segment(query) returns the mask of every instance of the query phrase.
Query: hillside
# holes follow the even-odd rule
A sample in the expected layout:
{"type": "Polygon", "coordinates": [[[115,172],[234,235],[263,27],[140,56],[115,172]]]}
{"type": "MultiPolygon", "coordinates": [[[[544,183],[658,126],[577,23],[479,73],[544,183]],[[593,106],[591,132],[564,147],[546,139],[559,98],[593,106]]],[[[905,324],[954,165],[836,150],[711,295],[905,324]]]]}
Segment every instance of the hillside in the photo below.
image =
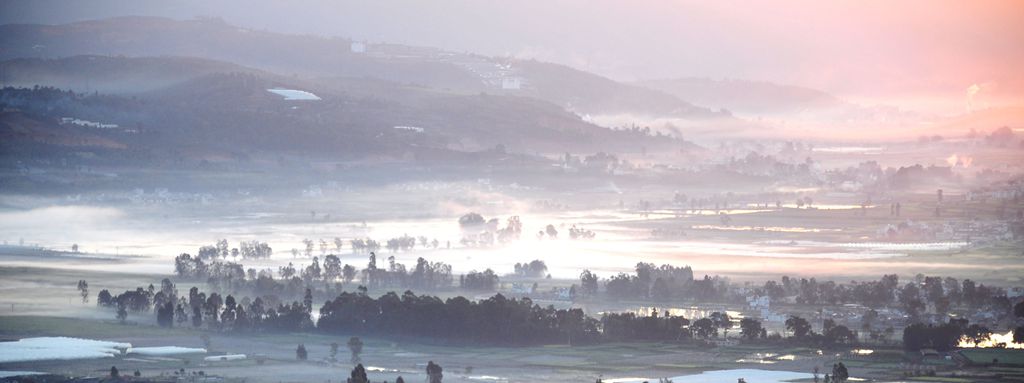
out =
{"type": "Polygon", "coordinates": [[[355,49],[349,39],[291,35],[239,28],[214,19],[180,21],[148,17],[123,17],[58,25],[13,24],[0,26],[0,59],[33,58],[57,58],[81,55],[148,57],[173,56],[217,60],[298,78],[337,77],[370,78],[467,94],[490,93],[513,94],[541,99],[583,114],[599,115],[629,113],[638,115],[696,119],[720,116],[706,109],[697,107],[669,94],[623,83],[567,67],[541,62],[490,58],[476,55],[448,52],[435,49],[388,44],[367,44],[363,50],[355,49]],[[507,86],[507,81],[519,85],[507,86]]]}
{"type": "Polygon", "coordinates": [[[124,94],[138,94],[160,89],[214,73],[259,73],[270,75],[260,71],[225,62],[187,57],[121,57],[94,55],[83,55],[56,59],[22,58],[0,61],[0,82],[3,86],[20,87],[45,86],[88,93],[94,92],[124,94]]]}
{"type": "MultiPolygon", "coordinates": [[[[0,107],[18,112],[19,119],[8,119],[3,133],[10,141],[46,145],[78,145],[86,141],[79,135],[95,135],[109,143],[105,147],[149,152],[174,157],[187,153],[200,158],[211,156],[241,159],[278,154],[308,155],[339,160],[359,160],[370,156],[400,158],[427,152],[434,158],[446,158],[440,152],[477,152],[502,147],[511,152],[537,154],[573,152],[634,152],[690,144],[665,138],[610,130],[584,122],[580,117],[548,102],[526,97],[448,92],[378,80],[345,78],[298,80],[219,62],[171,57],[156,58],[88,57],[35,61],[46,63],[31,71],[10,71],[19,74],[10,80],[26,88],[7,88],[0,92],[0,107]],[[320,99],[311,101],[291,101],[268,90],[287,89],[309,92],[320,99]],[[109,93],[96,91],[98,87],[74,88],[74,84],[89,84],[96,78],[109,93]],[[63,119],[79,119],[84,123],[57,123],[63,119]],[[48,127],[25,134],[25,127],[48,127]],[[117,128],[98,128],[89,124],[117,125],[117,128]],[[74,92],[54,88],[68,85],[74,92]]],[[[23,59],[0,63],[5,68],[31,61],[23,59]]]]}

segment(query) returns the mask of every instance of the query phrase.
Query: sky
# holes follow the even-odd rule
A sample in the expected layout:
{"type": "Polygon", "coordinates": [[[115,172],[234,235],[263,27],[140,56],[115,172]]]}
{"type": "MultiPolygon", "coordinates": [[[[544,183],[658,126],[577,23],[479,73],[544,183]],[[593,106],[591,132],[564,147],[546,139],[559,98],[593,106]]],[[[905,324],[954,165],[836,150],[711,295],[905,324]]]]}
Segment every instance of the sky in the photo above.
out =
{"type": "Polygon", "coordinates": [[[51,0],[9,0],[2,2],[1,23],[58,23],[125,15],[145,15],[187,19],[199,16],[218,17],[238,26],[282,32],[350,37],[371,42],[392,42],[500,56],[506,55],[561,63],[624,81],[682,77],[746,79],[812,87],[853,99],[946,98],[961,104],[970,86],[977,85],[979,97],[1024,99],[1024,2],[997,0],[963,1],[873,1],[821,0],[761,1],[554,0],[532,1],[456,0],[295,1],[187,0],[174,1],[128,0],[65,1],[51,0]]]}

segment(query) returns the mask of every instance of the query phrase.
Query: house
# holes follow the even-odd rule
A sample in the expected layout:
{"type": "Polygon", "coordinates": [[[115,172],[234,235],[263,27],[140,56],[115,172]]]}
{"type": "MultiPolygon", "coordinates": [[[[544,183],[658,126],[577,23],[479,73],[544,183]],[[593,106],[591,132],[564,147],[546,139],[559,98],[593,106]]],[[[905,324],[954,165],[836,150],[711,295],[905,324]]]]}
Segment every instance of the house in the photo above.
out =
{"type": "Polygon", "coordinates": [[[517,77],[502,77],[501,88],[504,90],[517,90],[521,89],[522,85],[522,80],[517,77]]]}
{"type": "Polygon", "coordinates": [[[353,41],[350,45],[350,52],[359,54],[367,52],[366,51],[366,47],[365,43],[357,41],[353,41]]]}

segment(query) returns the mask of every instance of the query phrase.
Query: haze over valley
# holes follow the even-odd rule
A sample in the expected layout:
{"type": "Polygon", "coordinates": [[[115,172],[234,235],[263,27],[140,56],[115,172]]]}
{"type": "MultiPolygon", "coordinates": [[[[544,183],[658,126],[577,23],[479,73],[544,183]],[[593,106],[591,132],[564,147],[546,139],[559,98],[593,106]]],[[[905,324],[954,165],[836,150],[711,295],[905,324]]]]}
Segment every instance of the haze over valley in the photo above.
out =
{"type": "Polygon", "coordinates": [[[1024,10],[1018,3],[998,1],[973,4],[817,2],[699,4],[694,2],[349,2],[178,2],[104,0],[91,3],[7,1],[0,10],[0,380],[21,382],[170,381],[686,382],[1015,381],[1024,378],[1024,107],[1024,10]]]}

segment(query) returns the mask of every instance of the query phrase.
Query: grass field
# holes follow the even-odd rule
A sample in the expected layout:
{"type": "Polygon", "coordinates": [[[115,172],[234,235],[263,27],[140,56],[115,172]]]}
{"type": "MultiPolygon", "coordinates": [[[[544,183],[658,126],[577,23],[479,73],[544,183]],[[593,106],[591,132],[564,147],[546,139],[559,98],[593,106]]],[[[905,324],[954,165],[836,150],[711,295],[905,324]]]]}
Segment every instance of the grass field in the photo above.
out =
{"type": "Polygon", "coordinates": [[[988,365],[992,364],[999,365],[1024,367],[1024,350],[1016,349],[1007,349],[986,348],[982,349],[964,349],[959,352],[973,363],[980,365],[988,365]],[[998,363],[993,363],[994,360],[998,360],[998,363]]]}

